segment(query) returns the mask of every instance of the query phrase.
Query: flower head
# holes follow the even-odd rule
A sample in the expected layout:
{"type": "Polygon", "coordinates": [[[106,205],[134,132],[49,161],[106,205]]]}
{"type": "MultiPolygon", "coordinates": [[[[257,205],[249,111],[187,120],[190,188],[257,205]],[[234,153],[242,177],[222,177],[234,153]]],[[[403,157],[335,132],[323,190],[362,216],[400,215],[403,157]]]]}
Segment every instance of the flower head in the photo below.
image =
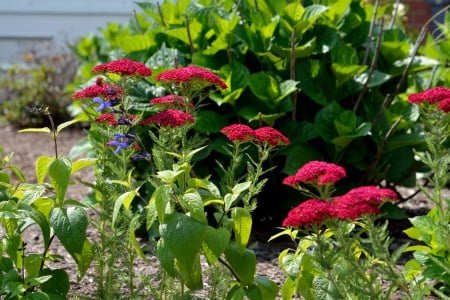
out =
{"type": "Polygon", "coordinates": [[[108,99],[120,99],[123,93],[122,89],[117,86],[112,86],[106,83],[103,83],[103,80],[97,80],[96,84],[88,86],[80,91],[79,91],[72,95],[72,99],[91,99],[95,97],[102,97],[108,99]]]}
{"type": "Polygon", "coordinates": [[[411,103],[418,103],[427,102],[431,104],[440,102],[442,100],[448,98],[450,98],[450,90],[449,88],[438,86],[440,87],[435,87],[421,92],[419,93],[414,93],[410,95],[409,94],[408,101],[411,103]]]}
{"type": "Polygon", "coordinates": [[[110,101],[105,101],[101,98],[99,97],[95,97],[94,96],[93,101],[100,104],[96,110],[98,112],[104,110],[104,109],[112,107],[112,102],[110,101]]]}
{"type": "Polygon", "coordinates": [[[254,136],[254,130],[250,127],[246,125],[242,124],[233,124],[223,128],[220,132],[226,135],[229,140],[235,142],[233,141],[237,141],[244,142],[253,140],[254,136]]]}
{"type": "Polygon", "coordinates": [[[354,220],[359,218],[364,215],[371,214],[379,214],[380,212],[379,206],[387,201],[393,201],[398,198],[397,194],[392,190],[385,188],[379,188],[375,186],[365,186],[361,187],[358,187],[351,190],[347,193],[334,199],[332,203],[332,216],[341,219],[350,219],[354,220]]]}
{"type": "Polygon", "coordinates": [[[142,122],[145,124],[154,124],[158,125],[162,127],[168,127],[172,128],[184,125],[188,123],[194,123],[194,119],[192,115],[175,109],[167,109],[147,118],[142,122]]]}
{"type": "MultiPolygon", "coordinates": [[[[185,100],[182,96],[174,95],[175,94],[170,94],[165,96],[154,98],[150,100],[150,104],[156,106],[160,106],[169,108],[172,107],[185,108],[187,104],[185,100]]],[[[193,106],[191,102],[190,107],[192,107],[193,106]]]]}
{"type": "Polygon", "coordinates": [[[288,212],[288,216],[287,216],[282,223],[283,227],[298,227],[310,226],[316,224],[320,224],[327,218],[331,215],[331,208],[330,203],[317,199],[310,199],[303,202],[288,212]]]}
{"type": "Polygon", "coordinates": [[[266,143],[266,142],[272,146],[277,147],[277,146],[286,145],[290,144],[290,143],[289,139],[276,129],[266,126],[268,127],[263,127],[259,128],[254,131],[254,135],[255,141],[262,143],[266,143]]]}
{"type": "Polygon", "coordinates": [[[106,63],[98,65],[92,69],[92,73],[114,73],[123,76],[141,76],[146,77],[151,75],[152,71],[145,65],[139,62],[133,61],[127,58],[123,58],[106,63]]]}
{"type": "Polygon", "coordinates": [[[448,98],[444,98],[446,99],[441,100],[437,107],[437,108],[445,113],[449,113],[450,111],[450,97],[448,98]]]}
{"type": "Polygon", "coordinates": [[[96,122],[101,123],[107,123],[112,126],[118,125],[114,114],[112,113],[104,113],[106,114],[101,114],[101,115],[97,117],[96,122]]]}
{"type": "Polygon", "coordinates": [[[328,163],[321,161],[310,161],[300,168],[295,175],[288,176],[283,180],[283,184],[291,186],[295,186],[301,183],[307,183],[316,184],[320,186],[336,183],[339,180],[346,177],[346,173],[345,169],[339,166],[332,163],[328,163]]]}
{"type": "Polygon", "coordinates": [[[131,145],[135,141],[135,137],[131,135],[127,134],[116,133],[115,135],[114,133],[115,139],[108,142],[107,145],[110,146],[115,146],[117,147],[114,153],[118,153],[123,149],[131,145]]]}
{"type": "Polygon", "coordinates": [[[163,81],[169,83],[173,83],[177,85],[187,82],[198,82],[204,84],[205,86],[214,85],[226,90],[227,86],[226,83],[219,77],[210,71],[206,69],[196,66],[191,65],[191,66],[184,67],[176,69],[169,70],[161,73],[156,76],[155,80],[159,81],[163,81]]]}

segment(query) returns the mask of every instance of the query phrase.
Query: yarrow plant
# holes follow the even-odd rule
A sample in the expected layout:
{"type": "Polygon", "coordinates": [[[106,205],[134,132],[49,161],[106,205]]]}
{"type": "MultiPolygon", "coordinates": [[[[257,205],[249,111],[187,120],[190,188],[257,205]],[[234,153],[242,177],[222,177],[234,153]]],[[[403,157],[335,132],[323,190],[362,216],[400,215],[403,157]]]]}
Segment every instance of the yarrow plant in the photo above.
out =
{"type": "Polygon", "coordinates": [[[261,192],[266,180],[263,176],[269,171],[265,166],[271,154],[279,148],[290,143],[289,139],[280,132],[270,127],[253,128],[243,124],[235,124],[224,127],[221,131],[230,141],[225,150],[231,161],[227,164],[218,162],[219,172],[217,178],[212,174],[205,178],[196,177],[194,163],[207,149],[206,139],[194,130],[196,115],[211,91],[228,88],[226,83],[211,71],[197,66],[190,66],[160,71],[153,79],[155,84],[163,87],[168,94],[148,100],[147,108],[139,110],[135,108],[134,98],[128,94],[137,82],[150,82],[152,71],[142,64],[124,58],[96,66],[92,71],[99,74],[95,83],[74,94],[73,98],[81,102],[92,123],[89,132],[93,155],[99,159],[96,169],[96,182],[90,185],[96,190],[96,199],[100,221],[97,225],[101,234],[101,242],[97,249],[99,292],[101,298],[117,297],[119,287],[112,289],[119,282],[118,269],[128,278],[126,286],[131,297],[143,296],[143,290],[139,290],[134,284],[133,262],[138,256],[147,261],[136,239],[135,233],[138,227],[145,227],[149,233],[151,253],[159,259],[161,281],[158,288],[152,289],[151,296],[161,299],[171,299],[175,296],[187,295],[203,287],[204,278],[199,258],[204,255],[210,267],[229,271],[230,285],[227,291],[220,292],[213,288],[210,297],[217,298],[251,297],[256,294],[269,299],[275,298],[278,291],[277,285],[264,277],[256,275],[256,255],[248,246],[252,224],[251,212],[257,206],[256,195],[261,192]],[[146,169],[146,177],[134,173],[137,164],[146,169]],[[167,285],[168,278],[181,284],[178,289],[167,285]],[[121,267],[118,261],[124,261],[125,268],[121,267]],[[242,173],[242,162],[246,168],[246,172],[242,173]]]}
{"type": "Polygon", "coordinates": [[[335,184],[346,176],[345,169],[335,164],[319,161],[311,161],[298,170],[296,174],[286,177],[283,183],[296,189],[307,196],[313,196],[292,209],[282,223],[283,231],[275,235],[271,239],[286,235],[296,243],[296,250],[286,249],[280,253],[279,263],[287,278],[282,289],[283,299],[291,299],[295,294],[306,299],[361,299],[390,299],[394,294],[407,298],[412,297],[409,287],[402,273],[396,269],[395,264],[401,253],[402,248],[392,255],[389,250],[390,241],[386,230],[387,224],[380,226],[376,222],[381,213],[380,207],[386,202],[397,201],[397,194],[390,189],[373,186],[355,187],[343,195],[333,196],[335,184]],[[386,282],[384,287],[380,282],[386,282]]]}

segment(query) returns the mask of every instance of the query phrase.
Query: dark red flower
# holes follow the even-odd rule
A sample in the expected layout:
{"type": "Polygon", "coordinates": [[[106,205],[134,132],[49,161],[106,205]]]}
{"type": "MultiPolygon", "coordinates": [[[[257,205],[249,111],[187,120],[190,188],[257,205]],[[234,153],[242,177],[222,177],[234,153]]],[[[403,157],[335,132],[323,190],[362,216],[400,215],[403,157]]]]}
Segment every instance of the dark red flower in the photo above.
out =
{"type": "Polygon", "coordinates": [[[170,83],[180,84],[186,82],[199,81],[206,84],[210,85],[214,85],[226,90],[227,86],[226,83],[219,77],[210,71],[206,69],[196,66],[191,65],[191,66],[184,67],[176,69],[169,70],[161,73],[155,76],[155,80],[162,81],[170,83]]]}
{"type": "Polygon", "coordinates": [[[118,99],[122,97],[123,91],[120,87],[114,85],[110,85],[106,83],[103,83],[103,80],[97,80],[97,83],[92,85],[88,86],[80,91],[79,91],[72,95],[72,99],[91,99],[97,97],[101,97],[108,100],[113,100],[118,99]]]}
{"type": "Polygon", "coordinates": [[[334,184],[339,180],[346,177],[346,173],[345,169],[340,166],[334,164],[321,161],[310,161],[298,170],[296,174],[288,177],[282,183],[290,186],[294,186],[303,183],[310,183],[320,185],[334,184]]]}
{"type": "MultiPolygon", "coordinates": [[[[152,105],[166,107],[173,107],[184,108],[186,107],[186,103],[185,99],[181,96],[171,94],[165,96],[154,98],[150,100],[150,104],[152,105]]],[[[192,103],[190,103],[189,107],[193,107],[192,103]]]]}
{"type": "Polygon", "coordinates": [[[330,203],[322,200],[316,199],[310,199],[303,202],[288,212],[288,216],[287,216],[282,223],[283,227],[298,227],[310,226],[316,224],[320,224],[327,218],[331,215],[331,208],[330,203]]]}
{"type": "Polygon", "coordinates": [[[92,69],[92,73],[113,73],[118,74],[122,76],[141,76],[146,77],[151,75],[152,71],[145,65],[139,62],[134,61],[127,58],[123,58],[106,63],[98,65],[92,69]]]}
{"type": "Polygon", "coordinates": [[[448,98],[444,98],[446,99],[441,100],[437,107],[440,110],[446,113],[449,113],[450,111],[450,97],[448,98]]]}
{"type": "Polygon", "coordinates": [[[271,127],[263,127],[259,128],[254,131],[255,141],[262,143],[266,142],[275,147],[282,145],[286,145],[290,143],[289,139],[280,132],[277,130],[271,127]]]}
{"type": "Polygon", "coordinates": [[[112,126],[118,125],[115,117],[113,113],[104,113],[97,117],[96,122],[100,123],[104,123],[105,122],[112,126]]]}
{"type": "Polygon", "coordinates": [[[350,219],[354,220],[359,218],[364,215],[371,214],[379,214],[380,212],[379,206],[387,201],[393,201],[398,198],[397,194],[392,190],[385,188],[379,188],[375,186],[366,186],[362,187],[358,187],[351,190],[347,193],[334,199],[332,203],[332,216],[341,219],[350,219]]]}
{"type": "Polygon", "coordinates": [[[411,103],[416,103],[427,102],[431,104],[436,103],[437,103],[443,100],[443,99],[450,98],[450,89],[448,88],[439,86],[439,87],[432,88],[419,93],[416,93],[409,95],[408,100],[411,103]]]}
{"type": "Polygon", "coordinates": [[[194,123],[194,119],[192,115],[186,113],[179,110],[171,109],[167,109],[147,118],[142,122],[145,124],[153,124],[158,125],[162,127],[169,127],[173,128],[175,127],[182,126],[188,123],[194,123]]]}
{"type": "Polygon", "coordinates": [[[233,124],[222,128],[221,133],[225,134],[230,141],[239,141],[244,142],[253,140],[254,136],[254,130],[250,127],[246,125],[242,124],[233,124]]]}

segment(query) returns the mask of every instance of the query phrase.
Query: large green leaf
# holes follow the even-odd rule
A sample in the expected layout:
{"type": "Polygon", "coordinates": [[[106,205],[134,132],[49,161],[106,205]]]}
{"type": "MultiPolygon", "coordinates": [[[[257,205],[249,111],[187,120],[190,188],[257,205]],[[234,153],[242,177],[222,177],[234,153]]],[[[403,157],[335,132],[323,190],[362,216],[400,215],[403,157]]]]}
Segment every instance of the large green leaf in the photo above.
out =
{"type": "Polygon", "coordinates": [[[204,254],[207,259],[209,264],[214,264],[220,256],[225,250],[230,240],[231,234],[229,231],[223,228],[218,228],[216,229],[210,226],[208,226],[205,236],[203,246],[203,250],[204,254]]]}
{"type": "Polygon", "coordinates": [[[125,53],[129,53],[139,51],[143,51],[148,49],[154,46],[156,42],[153,38],[148,35],[132,35],[130,36],[125,36],[121,37],[120,42],[119,40],[120,47],[125,53]]]}
{"type": "Polygon", "coordinates": [[[81,274],[85,272],[89,266],[93,256],[92,246],[86,237],[86,230],[88,223],[87,215],[85,210],[79,207],[73,207],[63,208],[55,207],[50,214],[49,221],[56,235],[62,244],[74,259],[81,274]]]}
{"type": "Polygon", "coordinates": [[[245,248],[243,252],[238,245],[234,243],[230,243],[225,252],[225,256],[227,261],[235,272],[239,276],[241,285],[248,285],[252,283],[254,279],[256,268],[256,256],[253,250],[246,249],[245,248]]]}
{"type": "Polygon", "coordinates": [[[253,94],[261,100],[265,102],[269,103],[278,97],[279,93],[278,83],[274,77],[266,73],[254,73],[250,75],[249,82],[249,87],[253,94]]]}
{"type": "Polygon", "coordinates": [[[196,113],[195,129],[200,132],[209,133],[216,133],[220,131],[224,127],[228,124],[226,117],[216,112],[207,110],[201,110],[196,113]]]}
{"type": "Polygon", "coordinates": [[[250,213],[247,209],[240,207],[233,207],[232,210],[231,217],[233,221],[233,230],[235,237],[238,249],[242,252],[244,252],[249,240],[251,232],[252,224],[252,218],[250,213]]]}
{"type": "Polygon", "coordinates": [[[53,159],[51,157],[47,156],[41,156],[36,159],[36,175],[37,181],[40,185],[41,184],[43,183],[48,172],[48,167],[50,163],[53,159]]]}
{"type": "Polygon", "coordinates": [[[55,190],[58,201],[62,203],[65,197],[66,192],[70,182],[70,177],[72,168],[71,165],[71,161],[68,159],[55,159],[49,164],[48,169],[48,173],[50,177],[51,182],[55,190]]]}
{"type": "Polygon", "coordinates": [[[199,257],[203,241],[207,231],[208,226],[199,222],[184,214],[179,213],[175,213],[166,216],[164,223],[160,225],[160,231],[161,237],[164,241],[165,247],[176,260],[176,265],[183,280],[188,287],[193,290],[202,288],[202,275],[201,270],[198,269],[199,263],[199,257]]]}

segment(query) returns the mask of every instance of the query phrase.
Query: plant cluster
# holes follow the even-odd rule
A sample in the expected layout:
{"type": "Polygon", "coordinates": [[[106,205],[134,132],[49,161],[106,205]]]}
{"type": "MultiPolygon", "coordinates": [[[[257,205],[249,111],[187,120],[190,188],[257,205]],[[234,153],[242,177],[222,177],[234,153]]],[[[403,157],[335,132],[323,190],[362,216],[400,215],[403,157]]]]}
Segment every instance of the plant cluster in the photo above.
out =
{"type": "MultiPolygon", "coordinates": [[[[156,71],[193,64],[213,70],[223,78],[229,88],[210,94],[212,101],[199,113],[195,130],[209,135],[211,156],[195,166],[197,172],[205,175],[210,173],[215,160],[225,159],[222,150],[224,141],[219,129],[229,124],[242,123],[255,127],[264,124],[284,132],[292,142],[272,159],[272,163],[281,167],[274,170],[260,203],[266,214],[276,219],[293,205],[293,192],[272,179],[291,174],[308,161],[317,160],[333,162],[346,168],[348,175],[340,186],[368,185],[381,183],[392,188],[398,185],[413,187],[416,181],[416,173],[422,171],[425,166],[415,159],[411,148],[425,145],[420,131],[417,108],[408,103],[405,94],[407,85],[420,91],[427,88],[425,78],[446,82],[449,78],[445,70],[447,41],[436,42],[430,37],[422,51],[418,51],[425,37],[422,33],[415,42],[397,21],[398,5],[376,1],[373,5],[365,1],[249,1],[188,1],[184,0],[157,3],[139,2],[140,10],[128,24],[109,24],[98,36],[85,36],[73,50],[83,62],[80,72],[82,83],[92,77],[91,69],[99,62],[103,63],[124,56],[146,64],[156,71]],[[280,195],[289,200],[276,207],[271,199],[280,195]]],[[[143,103],[151,96],[161,96],[161,90],[151,85],[142,84],[133,91],[137,100],[143,103]]],[[[435,86],[444,82],[434,82],[435,86]]]]}
{"type": "Polygon", "coordinates": [[[282,231],[271,238],[272,239],[287,235],[295,242],[296,249],[286,249],[279,254],[279,263],[287,277],[282,289],[283,299],[290,299],[295,295],[310,299],[422,299],[432,294],[440,299],[447,299],[450,291],[450,218],[448,209],[450,200],[445,198],[442,192],[449,181],[450,154],[449,150],[450,122],[449,113],[450,89],[445,87],[438,87],[409,95],[409,102],[417,104],[421,113],[427,147],[426,151],[414,151],[430,169],[429,179],[433,187],[430,191],[420,186],[422,191],[436,206],[425,215],[409,218],[412,226],[404,231],[416,243],[413,245],[405,244],[392,250],[390,246],[393,240],[387,229],[387,222],[380,224],[384,203],[397,200],[397,194],[389,189],[372,186],[357,187],[340,196],[333,195],[336,182],[346,176],[345,170],[340,166],[319,161],[311,161],[300,168],[295,175],[286,177],[283,183],[296,189],[310,198],[292,209],[282,223],[282,231]],[[412,251],[412,258],[406,262],[403,269],[397,267],[401,255],[412,251]]]}
{"type": "Polygon", "coordinates": [[[14,65],[8,68],[0,78],[0,113],[2,121],[17,127],[22,128],[32,126],[40,126],[47,125],[48,120],[40,114],[31,114],[27,108],[35,107],[39,107],[43,109],[47,107],[51,110],[52,117],[59,124],[72,118],[67,108],[71,104],[70,91],[66,90],[66,86],[73,81],[79,64],[72,53],[54,53],[47,47],[41,45],[41,49],[31,51],[24,55],[24,63],[19,65],[14,65]]]}

